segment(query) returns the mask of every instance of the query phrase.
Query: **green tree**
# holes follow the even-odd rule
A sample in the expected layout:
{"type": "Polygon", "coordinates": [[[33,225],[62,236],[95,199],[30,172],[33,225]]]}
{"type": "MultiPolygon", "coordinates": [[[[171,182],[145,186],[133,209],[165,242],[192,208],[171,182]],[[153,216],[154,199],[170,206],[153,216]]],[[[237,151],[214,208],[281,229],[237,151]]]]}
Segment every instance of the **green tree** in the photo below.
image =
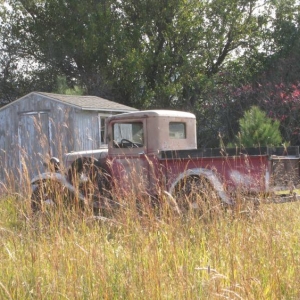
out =
{"type": "Polygon", "coordinates": [[[249,110],[244,113],[244,117],[239,120],[240,132],[237,138],[237,143],[244,147],[263,146],[277,146],[282,143],[282,139],[279,127],[281,123],[277,120],[273,120],[267,116],[265,112],[261,111],[258,107],[254,106],[249,110]]]}
{"type": "MultiPolygon", "coordinates": [[[[52,92],[58,90],[57,79],[62,75],[66,80],[65,90],[80,86],[84,93],[103,97],[138,108],[166,108],[187,110],[196,113],[199,126],[199,144],[204,147],[218,145],[218,133],[232,140],[238,130],[238,120],[251,105],[259,103],[255,98],[237,96],[236,90],[248,85],[251,80],[257,84],[258,73],[266,72],[268,66],[277,64],[277,57],[286,58],[290,57],[288,49],[293,48],[296,56],[300,44],[293,39],[299,35],[299,12],[294,0],[261,1],[257,0],[139,0],[88,0],[84,1],[72,0],[8,0],[12,9],[3,10],[2,18],[8,26],[0,26],[0,38],[6,46],[0,49],[0,84],[0,94],[7,95],[6,101],[10,101],[27,92],[37,90],[52,92]],[[2,34],[5,30],[9,35],[2,34]]],[[[290,63],[296,71],[297,59],[290,63]]],[[[280,77],[287,73],[278,68],[280,77]]],[[[283,70],[291,70],[287,67],[283,70]]]]}
{"type": "Polygon", "coordinates": [[[256,52],[261,42],[263,25],[267,16],[257,10],[260,1],[219,0],[207,1],[185,1],[181,0],[163,1],[154,0],[144,1],[127,0],[122,2],[121,11],[125,11],[125,20],[128,30],[135,33],[141,52],[138,51],[140,65],[142,71],[139,75],[149,97],[146,102],[149,106],[181,108],[194,111],[201,109],[202,105],[206,103],[205,94],[221,82],[214,80],[214,76],[225,69],[228,63],[237,57],[248,56],[256,52]],[[259,22],[257,16],[258,12],[260,17],[259,22]]]}
{"type": "MultiPolygon", "coordinates": [[[[289,0],[278,0],[274,2],[273,10],[270,14],[270,22],[264,33],[266,37],[265,41],[262,45],[265,55],[261,55],[251,65],[259,72],[252,71],[253,67],[249,67],[249,62],[241,65],[247,66],[244,72],[253,74],[248,77],[248,82],[237,89],[237,83],[231,92],[232,98],[231,102],[235,103],[238,110],[233,107],[230,114],[237,117],[229,122],[235,133],[238,132],[235,122],[239,117],[239,111],[248,109],[252,105],[256,105],[269,114],[272,118],[280,120],[280,129],[283,139],[293,145],[299,145],[300,141],[299,113],[300,101],[300,86],[299,82],[300,74],[300,54],[299,50],[300,44],[300,6],[299,1],[289,0]]],[[[242,79],[247,77],[238,72],[242,79]]],[[[224,136],[226,137],[230,136],[228,131],[224,136]]],[[[237,71],[237,67],[231,69],[237,71]]]]}
{"type": "Polygon", "coordinates": [[[57,89],[58,90],[54,91],[60,94],[73,95],[83,95],[83,89],[76,85],[72,88],[69,87],[67,83],[67,80],[65,76],[59,76],[57,79],[57,89]]]}
{"type": "Polygon", "coordinates": [[[27,49],[25,41],[22,37],[23,33],[18,31],[18,25],[20,21],[20,11],[13,10],[7,5],[7,1],[4,3],[0,3],[0,106],[4,105],[32,91],[38,91],[53,92],[57,85],[56,78],[61,74],[59,69],[51,64],[45,64],[34,55],[31,52],[30,47],[27,49]]]}
{"type": "Polygon", "coordinates": [[[140,1],[132,0],[117,1],[109,0],[89,0],[85,1],[69,0],[62,1],[54,0],[11,0],[12,11],[15,16],[14,29],[16,39],[20,40],[22,52],[32,57],[46,68],[57,69],[58,75],[65,75],[69,84],[74,77],[79,81],[79,85],[85,88],[86,93],[100,96],[138,107],[181,108],[193,111],[199,109],[205,101],[203,95],[219,83],[213,80],[213,76],[223,70],[229,62],[237,56],[248,55],[256,51],[261,43],[262,24],[265,17],[257,8],[261,1],[245,0],[223,0],[201,1],[171,0],[167,1],[155,0],[140,1]]]}
{"type": "Polygon", "coordinates": [[[68,87],[72,88],[76,85],[82,86],[87,94],[103,96],[107,98],[112,98],[112,91],[109,73],[112,69],[110,66],[114,50],[114,26],[117,26],[118,20],[113,19],[112,9],[113,1],[107,0],[108,1],[89,0],[84,2],[71,0],[64,1],[50,0],[36,0],[32,1],[24,0],[19,0],[15,1],[9,1],[12,8],[8,13],[16,19],[11,25],[13,29],[15,40],[20,41],[20,51],[25,57],[30,58],[33,66],[39,66],[34,71],[43,70],[47,70],[50,74],[53,70],[55,74],[51,83],[54,91],[58,76],[65,76],[67,81],[68,87]]]}

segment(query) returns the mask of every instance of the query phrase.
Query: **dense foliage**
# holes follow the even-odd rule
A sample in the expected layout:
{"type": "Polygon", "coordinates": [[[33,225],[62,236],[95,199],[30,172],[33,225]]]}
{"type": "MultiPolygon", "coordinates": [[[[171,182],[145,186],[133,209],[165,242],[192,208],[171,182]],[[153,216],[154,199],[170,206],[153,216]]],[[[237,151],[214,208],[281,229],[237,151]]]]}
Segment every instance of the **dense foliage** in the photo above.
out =
{"type": "Polygon", "coordinates": [[[157,0],[137,1],[89,0],[85,1],[67,0],[8,0],[0,3],[0,97],[1,105],[12,101],[34,90],[51,92],[60,91],[58,78],[65,78],[68,90],[75,87],[86,94],[99,96],[138,108],[165,108],[186,110],[196,113],[198,120],[198,138],[201,147],[218,146],[220,136],[227,142],[232,141],[239,130],[238,121],[246,110],[253,105],[259,106],[271,117],[280,121],[283,138],[293,144],[298,144],[299,128],[297,124],[299,95],[294,91],[298,90],[299,66],[299,6],[295,0],[262,1],[248,0],[173,0],[165,1],[157,0]]]}

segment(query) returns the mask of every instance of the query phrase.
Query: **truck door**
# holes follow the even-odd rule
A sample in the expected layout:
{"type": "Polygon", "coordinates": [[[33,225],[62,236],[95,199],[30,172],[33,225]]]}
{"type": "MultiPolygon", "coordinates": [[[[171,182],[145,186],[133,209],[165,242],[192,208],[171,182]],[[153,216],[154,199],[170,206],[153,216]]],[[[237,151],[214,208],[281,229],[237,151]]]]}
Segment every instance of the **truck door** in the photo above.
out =
{"type": "Polygon", "coordinates": [[[111,167],[116,188],[123,192],[127,192],[137,194],[143,194],[147,192],[149,185],[149,175],[148,171],[149,165],[146,154],[147,152],[146,123],[146,119],[142,120],[121,120],[112,122],[111,131],[112,139],[110,143],[109,150],[111,162],[111,167]]]}

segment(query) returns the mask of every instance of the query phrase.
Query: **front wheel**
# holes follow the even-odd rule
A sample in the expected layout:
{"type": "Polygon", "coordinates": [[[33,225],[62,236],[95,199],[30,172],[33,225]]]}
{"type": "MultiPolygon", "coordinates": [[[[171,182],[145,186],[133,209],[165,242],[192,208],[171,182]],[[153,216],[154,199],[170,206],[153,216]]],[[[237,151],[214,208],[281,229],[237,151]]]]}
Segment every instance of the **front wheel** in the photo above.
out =
{"type": "Polygon", "coordinates": [[[59,182],[51,180],[41,180],[33,185],[33,188],[31,198],[31,207],[33,212],[41,211],[45,211],[48,207],[54,207],[56,208],[66,204],[66,203],[70,202],[70,194],[67,188],[59,182]]]}

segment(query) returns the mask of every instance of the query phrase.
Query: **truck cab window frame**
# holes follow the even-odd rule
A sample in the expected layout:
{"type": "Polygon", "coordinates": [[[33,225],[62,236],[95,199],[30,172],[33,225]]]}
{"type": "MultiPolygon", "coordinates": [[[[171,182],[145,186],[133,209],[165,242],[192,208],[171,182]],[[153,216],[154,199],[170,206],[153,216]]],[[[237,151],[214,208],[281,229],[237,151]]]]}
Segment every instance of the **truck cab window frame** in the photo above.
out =
{"type": "Polygon", "coordinates": [[[131,122],[117,122],[113,124],[113,147],[116,148],[140,148],[144,147],[144,131],[143,122],[139,121],[135,121],[131,122]]]}
{"type": "Polygon", "coordinates": [[[169,135],[170,139],[185,139],[187,138],[186,131],[186,123],[184,122],[169,122],[169,135]]]}

